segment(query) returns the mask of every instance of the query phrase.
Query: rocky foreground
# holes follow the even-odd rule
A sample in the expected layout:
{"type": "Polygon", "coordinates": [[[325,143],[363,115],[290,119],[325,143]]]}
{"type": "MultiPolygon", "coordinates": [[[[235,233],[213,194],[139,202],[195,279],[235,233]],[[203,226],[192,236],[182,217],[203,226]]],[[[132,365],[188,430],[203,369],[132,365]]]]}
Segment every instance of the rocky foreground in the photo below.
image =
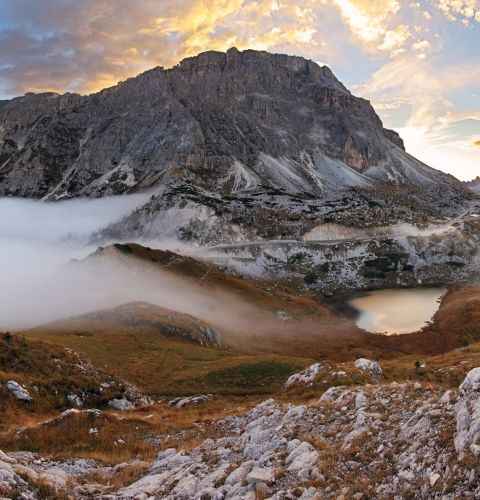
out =
{"type": "MultiPolygon", "coordinates": [[[[90,460],[51,461],[27,452],[0,454],[0,491],[5,497],[22,499],[53,498],[61,494],[74,498],[256,499],[261,498],[283,499],[442,498],[480,498],[478,459],[480,452],[480,368],[472,369],[458,389],[445,391],[439,385],[383,383],[375,364],[362,360],[356,367],[361,370],[372,368],[372,384],[363,386],[333,387],[324,392],[315,403],[307,405],[286,404],[270,399],[258,404],[245,416],[228,417],[211,424],[224,438],[207,439],[189,452],[171,448],[162,450],[151,465],[139,461],[107,467],[90,460]],[[114,491],[111,483],[115,476],[132,468],[142,472],[139,479],[114,491]]],[[[297,377],[293,384],[310,384],[314,368],[297,377]]],[[[71,410],[60,418],[68,418],[71,410]]]]}

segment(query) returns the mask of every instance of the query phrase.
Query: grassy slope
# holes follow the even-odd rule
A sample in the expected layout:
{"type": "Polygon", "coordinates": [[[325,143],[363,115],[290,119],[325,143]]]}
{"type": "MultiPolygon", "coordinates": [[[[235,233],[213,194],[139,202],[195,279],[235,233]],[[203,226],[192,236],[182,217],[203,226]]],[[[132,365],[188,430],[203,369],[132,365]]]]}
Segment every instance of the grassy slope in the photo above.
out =
{"type": "Polygon", "coordinates": [[[260,397],[254,398],[218,397],[203,404],[190,406],[178,410],[163,404],[126,412],[104,412],[100,414],[82,412],[37,423],[33,422],[18,432],[18,423],[10,421],[11,432],[0,433],[0,449],[7,451],[31,451],[57,459],[73,457],[98,459],[105,463],[114,464],[134,459],[153,460],[160,450],[170,447],[192,448],[208,437],[220,437],[217,431],[213,433],[209,426],[213,421],[229,415],[243,414],[260,401],[260,397]],[[114,443],[120,438],[126,443],[120,447],[114,443]],[[100,431],[96,434],[88,433],[93,426],[100,431]]]}
{"type": "MultiPolygon", "coordinates": [[[[354,368],[354,362],[330,363],[330,372],[345,371],[345,376],[323,376],[311,387],[299,386],[285,392],[281,387],[288,374],[309,364],[311,360],[276,356],[240,355],[233,352],[201,347],[195,344],[164,337],[156,331],[102,323],[71,322],[67,329],[67,323],[30,333],[74,348],[105,368],[147,387],[155,394],[161,386],[175,394],[185,388],[187,392],[204,392],[225,393],[204,404],[179,410],[173,409],[164,404],[121,414],[120,420],[112,412],[97,416],[81,414],[43,426],[33,425],[36,421],[24,422],[29,428],[18,433],[14,430],[21,422],[10,420],[11,432],[0,434],[0,448],[7,450],[21,450],[28,449],[53,457],[92,457],[110,464],[138,457],[151,461],[160,448],[175,446],[188,450],[206,438],[216,436],[212,421],[229,414],[242,414],[257,401],[265,398],[267,393],[287,402],[313,404],[326,388],[333,385],[418,381],[424,384],[439,384],[445,388],[457,387],[469,369],[480,365],[480,344],[475,342],[480,311],[479,290],[459,290],[451,293],[437,319],[438,326],[455,329],[455,335],[467,331],[471,342],[468,346],[438,355],[408,355],[380,361],[385,377],[375,382],[354,368]],[[156,444],[144,439],[160,435],[170,436],[156,444]],[[100,429],[99,437],[94,437],[87,432],[92,425],[100,429]],[[122,438],[127,443],[120,448],[114,445],[114,440],[122,438]],[[417,360],[426,366],[419,369],[414,366],[417,360]],[[248,397],[243,394],[258,394],[248,397]]],[[[47,350],[58,348],[47,344],[47,350]]]]}
{"type": "Polygon", "coordinates": [[[111,398],[122,397],[122,382],[114,379],[110,374],[95,370],[74,354],[68,352],[61,346],[15,334],[11,335],[3,333],[0,337],[0,430],[13,421],[18,425],[49,416],[72,406],[67,399],[68,394],[82,394],[86,407],[105,408],[111,398]],[[26,387],[34,400],[30,402],[19,401],[4,385],[9,380],[13,380],[26,387]],[[111,387],[100,390],[100,383],[116,381],[111,387]]]}
{"type": "MultiPolygon", "coordinates": [[[[137,458],[151,461],[160,450],[171,446],[187,450],[199,444],[206,438],[222,436],[222,431],[212,426],[213,422],[228,415],[242,415],[266,396],[258,395],[252,397],[218,396],[203,404],[177,409],[161,404],[126,412],[105,412],[99,415],[85,413],[75,414],[65,418],[57,418],[46,424],[38,425],[32,420],[26,429],[17,432],[18,422],[10,421],[11,432],[0,434],[0,448],[6,451],[29,450],[55,458],[81,457],[97,459],[112,464],[137,458]],[[93,426],[100,430],[96,436],[88,432],[93,426]],[[118,439],[124,440],[125,444],[119,448],[114,442],[118,439]],[[155,440],[159,435],[161,440],[155,440]]],[[[438,356],[423,358],[419,361],[426,363],[426,367],[419,370],[415,368],[416,358],[411,356],[381,362],[385,377],[375,381],[358,371],[352,362],[332,365],[331,369],[344,371],[346,375],[340,379],[334,378],[324,383],[328,376],[321,376],[312,387],[296,386],[285,392],[280,390],[274,395],[279,400],[290,403],[315,404],[324,390],[331,385],[382,384],[391,382],[418,381],[424,384],[439,384],[445,388],[457,387],[469,369],[480,364],[480,344],[476,344],[438,356]]],[[[231,379],[227,370],[218,375],[230,383],[240,383],[231,379]]],[[[245,367],[244,376],[250,376],[251,370],[245,367]]]]}
{"type": "Polygon", "coordinates": [[[170,338],[147,326],[128,326],[97,321],[73,320],[57,325],[47,326],[28,333],[29,337],[41,338],[50,342],[68,347],[85,356],[98,368],[110,372],[130,382],[134,383],[143,391],[153,396],[207,392],[222,394],[265,394],[274,392],[279,389],[289,375],[308,365],[313,360],[275,355],[245,355],[219,349],[204,347],[194,343],[170,338]]]}
{"type": "Polygon", "coordinates": [[[108,262],[115,262],[126,269],[147,272],[150,277],[155,277],[158,271],[176,276],[191,290],[195,290],[203,296],[210,296],[225,312],[223,323],[209,322],[221,332],[223,341],[236,351],[248,354],[270,354],[339,362],[351,360],[361,357],[390,358],[411,354],[433,355],[453,349],[461,345],[461,333],[438,321],[425,331],[409,336],[386,337],[379,335],[375,336],[362,331],[351,321],[334,315],[311,294],[301,294],[286,284],[281,290],[280,283],[276,284],[246,279],[228,275],[217,267],[195,259],[170,252],[150,249],[136,244],[108,246],[88,259],[104,268],[108,262]],[[280,322],[276,314],[279,310],[286,311],[292,319],[280,322]]]}
{"type": "MultiPolygon", "coordinates": [[[[327,329],[336,322],[348,326],[346,320],[315,315],[306,323],[294,320],[278,325],[275,335],[264,337],[247,335],[247,349],[240,351],[236,348],[219,349],[203,347],[191,342],[162,335],[157,329],[147,325],[129,326],[121,323],[82,318],[63,321],[27,332],[27,336],[38,338],[73,349],[90,360],[97,367],[138,385],[140,389],[153,396],[204,393],[227,394],[272,394],[279,390],[288,376],[317,360],[336,363],[347,362],[363,356],[375,359],[392,360],[408,359],[407,364],[456,349],[467,342],[472,343],[480,340],[480,289],[471,288],[452,291],[446,296],[432,326],[417,334],[389,337],[354,332],[350,334],[337,328],[327,329]],[[261,348],[257,350],[256,341],[261,348]]],[[[258,297],[267,311],[272,306],[267,292],[262,292],[258,297]]],[[[234,278],[236,285],[250,289],[253,285],[234,278]]],[[[211,270],[210,279],[224,279],[215,270],[211,270]]],[[[193,269],[204,264],[194,262],[193,269]]],[[[189,262],[188,273],[193,272],[189,262]]]]}

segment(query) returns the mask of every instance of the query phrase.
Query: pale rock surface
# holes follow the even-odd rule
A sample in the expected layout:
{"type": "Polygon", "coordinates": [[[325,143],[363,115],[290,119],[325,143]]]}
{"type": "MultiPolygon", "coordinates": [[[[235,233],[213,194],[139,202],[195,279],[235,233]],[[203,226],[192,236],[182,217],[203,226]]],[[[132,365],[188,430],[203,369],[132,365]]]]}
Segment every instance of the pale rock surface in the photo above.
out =
{"type": "Polygon", "coordinates": [[[456,418],[456,431],[454,439],[455,449],[460,453],[469,450],[476,456],[480,456],[480,368],[478,367],[468,372],[464,380],[459,388],[460,394],[460,398],[454,406],[456,418]]]}
{"type": "Polygon", "coordinates": [[[117,398],[109,401],[109,405],[113,408],[117,410],[123,411],[130,410],[135,408],[134,404],[128,400],[124,398],[117,398]]]}
{"type": "MultiPolygon", "coordinates": [[[[35,498],[35,482],[39,477],[60,493],[66,492],[75,498],[122,499],[164,498],[169,500],[254,499],[259,496],[279,500],[291,500],[295,498],[336,500],[340,498],[360,500],[366,496],[380,499],[409,497],[423,499],[480,498],[480,486],[477,473],[468,457],[477,454],[480,433],[478,392],[470,374],[459,390],[453,388],[448,399],[456,404],[444,404],[444,386],[424,385],[420,391],[412,384],[378,384],[332,388],[325,392],[329,396],[315,403],[299,405],[281,403],[270,399],[258,404],[245,415],[227,417],[212,423],[203,442],[189,451],[168,448],[160,452],[140,479],[116,491],[107,491],[110,478],[136,461],[107,468],[88,460],[51,461],[27,452],[0,453],[0,487],[5,491],[20,491],[25,499],[35,498]],[[89,480],[93,473],[105,478],[105,484],[89,480]],[[453,438],[448,437],[454,424],[458,428],[453,438]],[[211,431],[219,437],[211,438],[211,431]]],[[[61,419],[81,411],[72,409],[61,419]]]]}
{"type": "Polygon", "coordinates": [[[168,402],[169,406],[172,406],[176,408],[181,408],[187,406],[199,404],[207,401],[211,397],[208,395],[194,395],[196,396],[182,397],[176,398],[168,402]]]}
{"type": "Polygon", "coordinates": [[[379,377],[383,374],[381,367],[375,362],[365,358],[360,358],[355,361],[355,367],[361,371],[365,372],[373,376],[379,377]]]}
{"type": "Polygon", "coordinates": [[[28,390],[23,387],[15,381],[11,380],[9,380],[6,384],[7,389],[18,399],[20,400],[29,402],[33,400],[28,390]]]}
{"type": "Polygon", "coordinates": [[[290,376],[285,384],[285,389],[293,385],[298,383],[302,384],[309,385],[316,379],[323,367],[322,363],[315,363],[301,372],[290,376]]]}

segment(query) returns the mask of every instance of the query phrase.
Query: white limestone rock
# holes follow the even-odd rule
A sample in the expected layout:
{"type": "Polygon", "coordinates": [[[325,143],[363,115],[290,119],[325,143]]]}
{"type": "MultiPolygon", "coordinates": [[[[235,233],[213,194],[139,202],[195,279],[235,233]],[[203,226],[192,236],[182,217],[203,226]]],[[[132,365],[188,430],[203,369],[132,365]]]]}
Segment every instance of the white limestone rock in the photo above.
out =
{"type": "Polygon", "coordinates": [[[247,480],[249,484],[255,485],[258,483],[263,483],[269,485],[274,484],[275,480],[274,468],[267,468],[255,467],[247,476],[247,480]]]}
{"type": "Polygon", "coordinates": [[[357,410],[362,408],[366,407],[367,403],[367,399],[365,394],[364,392],[360,392],[356,395],[355,402],[355,407],[357,410]]]}
{"type": "Polygon", "coordinates": [[[456,404],[454,408],[456,419],[456,432],[454,436],[454,443],[456,451],[459,453],[463,452],[469,449],[476,455],[480,455],[480,447],[478,446],[480,439],[480,399],[471,401],[465,400],[461,400],[456,404]]]}
{"type": "Polygon", "coordinates": [[[447,390],[442,396],[440,399],[440,403],[445,404],[449,404],[451,400],[451,395],[452,391],[451,390],[447,390]]]}
{"type": "Polygon", "coordinates": [[[459,453],[469,450],[476,456],[480,455],[480,366],[469,371],[459,388],[461,397],[458,402],[453,406],[456,420],[456,432],[454,436],[454,443],[456,451],[459,453]]]}
{"type": "Polygon", "coordinates": [[[254,461],[250,460],[251,461],[244,462],[238,467],[229,474],[224,483],[228,485],[233,485],[242,483],[246,478],[248,474],[252,468],[254,461]]]}
{"type": "Polygon", "coordinates": [[[311,385],[317,377],[322,369],[325,369],[321,363],[315,363],[307,368],[301,372],[290,376],[285,384],[285,389],[295,384],[300,384],[311,385]]]}
{"type": "Polygon", "coordinates": [[[177,408],[181,408],[187,406],[198,404],[208,401],[210,399],[209,395],[195,395],[195,396],[175,398],[167,403],[171,406],[177,408]]]}
{"type": "Polygon", "coordinates": [[[380,377],[383,373],[381,368],[377,363],[366,358],[359,358],[355,363],[355,367],[361,371],[365,372],[371,375],[376,377],[380,377]]]}
{"type": "Polygon", "coordinates": [[[466,376],[459,388],[460,392],[463,394],[480,391],[480,367],[476,367],[469,371],[466,376]]]}
{"type": "Polygon", "coordinates": [[[129,401],[125,398],[116,398],[109,401],[109,406],[117,410],[123,411],[130,410],[135,408],[134,404],[129,401]]]}
{"type": "Polygon", "coordinates": [[[296,473],[302,480],[317,479],[320,474],[318,467],[319,453],[315,450],[313,446],[306,442],[302,442],[294,447],[292,442],[289,442],[291,450],[286,460],[287,471],[296,473]]]}
{"type": "Polygon", "coordinates": [[[83,406],[83,402],[81,398],[78,396],[74,394],[69,394],[68,396],[67,394],[67,399],[71,404],[79,407],[83,406]]]}
{"type": "Polygon", "coordinates": [[[32,398],[27,389],[26,389],[16,382],[17,381],[10,380],[6,383],[7,390],[8,389],[17,399],[28,402],[32,401],[32,398]]]}

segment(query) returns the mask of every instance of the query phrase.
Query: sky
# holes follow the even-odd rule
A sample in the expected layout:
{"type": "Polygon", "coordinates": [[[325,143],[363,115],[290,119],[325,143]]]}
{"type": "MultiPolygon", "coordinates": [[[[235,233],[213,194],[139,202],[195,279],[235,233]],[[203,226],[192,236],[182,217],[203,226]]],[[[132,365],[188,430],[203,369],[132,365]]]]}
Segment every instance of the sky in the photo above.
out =
{"type": "Polygon", "coordinates": [[[340,80],[355,94],[370,99],[385,125],[399,131],[410,153],[432,166],[450,173],[465,181],[480,175],[480,0],[432,0],[414,1],[390,0],[77,0],[0,0],[0,100],[30,92],[48,91],[90,93],[114,84],[154,66],[170,67],[185,57],[207,50],[226,50],[233,46],[241,50],[249,48],[300,55],[329,66],[340,80]]]}

